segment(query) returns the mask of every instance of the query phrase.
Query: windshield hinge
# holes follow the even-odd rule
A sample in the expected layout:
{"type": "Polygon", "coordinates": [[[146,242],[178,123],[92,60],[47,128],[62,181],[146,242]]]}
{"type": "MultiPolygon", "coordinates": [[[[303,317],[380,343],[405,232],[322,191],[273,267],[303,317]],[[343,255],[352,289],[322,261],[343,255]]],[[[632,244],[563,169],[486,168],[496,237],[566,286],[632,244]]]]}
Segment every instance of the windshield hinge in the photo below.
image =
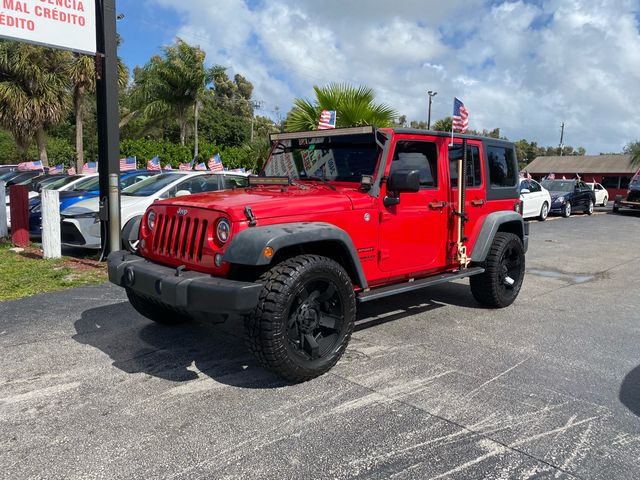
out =
{"type": "Polygon", "coordinates": [[[245,206],[244,209],[244,213],[246,217],[249,222],[249,227],[254,227],[257,223],[257,221],[254,215],[250,206],[245,206]]]}

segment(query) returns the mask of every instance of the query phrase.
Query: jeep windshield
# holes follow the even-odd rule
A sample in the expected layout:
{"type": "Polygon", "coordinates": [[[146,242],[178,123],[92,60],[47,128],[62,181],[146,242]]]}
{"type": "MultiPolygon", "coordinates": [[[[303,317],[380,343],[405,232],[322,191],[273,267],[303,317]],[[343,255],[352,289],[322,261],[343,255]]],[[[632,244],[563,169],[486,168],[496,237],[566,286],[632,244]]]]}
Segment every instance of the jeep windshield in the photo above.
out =
{"type": "Polygon", "coordinates": [[[573,192],[575,187],[575,181],[571,180],[546,180],[542,182],[543,187],[550,191],[557,192],[573,192]]]}
{"type": "Polygon", "coordinates": [[[281,140],[276,140],[272,153],[262,172],[262,176],[286,177],[299,181],[320,179],[339,182],[360,182],[363,175],[374,175],[380,152],[372,134],[355,134],[339,136],[327,136],[315,138],[305,138],[281,140]]]}

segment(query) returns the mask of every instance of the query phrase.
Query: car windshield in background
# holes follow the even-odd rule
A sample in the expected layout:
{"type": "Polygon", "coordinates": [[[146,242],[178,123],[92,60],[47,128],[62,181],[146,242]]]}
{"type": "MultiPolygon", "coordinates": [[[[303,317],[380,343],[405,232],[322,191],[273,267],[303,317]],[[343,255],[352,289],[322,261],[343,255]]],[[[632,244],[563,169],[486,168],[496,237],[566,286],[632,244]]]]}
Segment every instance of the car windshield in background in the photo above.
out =
{"type": "Polygon", "coordinates": [[[261,175],[272,176],[286,176],[293,180],[302,180],[320,177],[331,181],[360,182],[362,175],[374,175],[380,152],[373,136],[369,134],[350,135],[331,137],[308,138],[277,141],[271,156],[261,175]]]}
{"type": "Polygon", "coordinates": [[[90,177],[82,180],[75,184],[72,190],[75,191],[91,191],[99,189],[99,180],[98,176],[90,177]]]}
{"type": "Polygon", "coordinates": [[[171,173],[165,173],[147,178],[123,190],[121,194],[129,196],[148,196],[153,195],[172,183],[186,175],[185,173],[173,172],[171,173]]]}
{"type": "Polygon", "coordinates": [[[60,178],[50,183],[43,187],[43,188],[55,190],[63,187],[68,184],[77,180],[82,177],[75,175],[71,175],[64,177],[60,178]]]}
{"type": "Polygon", "coordinates": [[[550,191],[559,192],[572,192],[575,186],[575,182],[567,180],[546,180],[541,183],[543,187],[550,191]]]}
{"type": "Polygon", "coordinates": [[[228,175],[222,175],[223,184],[222,189],[231,189],[247,187],[248,185],[248,181],[247,177],[228,175]]]}

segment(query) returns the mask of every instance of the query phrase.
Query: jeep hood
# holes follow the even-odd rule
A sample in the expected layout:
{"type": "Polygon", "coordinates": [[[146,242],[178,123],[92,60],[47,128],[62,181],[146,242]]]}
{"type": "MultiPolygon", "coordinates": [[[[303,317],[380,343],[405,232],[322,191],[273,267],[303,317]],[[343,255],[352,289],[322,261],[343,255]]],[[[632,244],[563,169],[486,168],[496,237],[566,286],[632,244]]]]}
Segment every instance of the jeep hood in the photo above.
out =
{"type": "Polygon", "coordinates": [[[235,221],[245,221],[244,207],[250,206],[256,219],[262,219],[314,213],[326,213],[346,211],[354,208],[353,197],[357,197],[356,203],[363,201],[365,196],[369,198],[368,203],[371,204],[371,197],[361,192],[339,188],[335,191],[327,187],[309,184],[307,188],[292,186],[284,189],[259,187],[237,190],[230,190],[179,197],[156,202],[156,205],[172,205],[190,208],[201,208],[226,212],[235,221]]]}

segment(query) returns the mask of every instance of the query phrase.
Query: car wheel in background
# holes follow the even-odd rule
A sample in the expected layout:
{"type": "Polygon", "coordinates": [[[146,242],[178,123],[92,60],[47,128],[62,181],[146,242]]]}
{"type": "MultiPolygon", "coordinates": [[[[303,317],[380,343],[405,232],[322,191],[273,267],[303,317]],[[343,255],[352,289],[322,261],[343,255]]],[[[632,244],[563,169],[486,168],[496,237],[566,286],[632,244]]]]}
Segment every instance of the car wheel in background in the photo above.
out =
{"type": "Polygon", "coordinates": [[[541,208],[541,210],[538,218],[540,222],[541,221],[545,221],[547,219],[549,212],[549,207],[547,203],[548,202],[544,202],[541,208]]]}
{"type": "Polygon", "coordinates": [[[567,218],[571,216],[571,204],[568,202],[563,205],[561,212],[562,217],[567,218]]]}
{"type": "Polygon", "coordinates": [[[138,253],[139,238],[140,222],[142,217],[137,217],[127,222],[121,233],[121,239],[122,247],[131,253],[136,254],[138,253]]]}
{"type": "Polygon", "coordinates": [[[608,199],[605,195],[602,206],[605,207],[606,207],[608,202],[608,199]]]}
{"type": "Polygon", "coordinates": [[[594,211],[594,202],[591,200],[589,200],[589,202],[585,212],[588,215],[592,215],[594,211]]]}
{"type": "Polygon", "coordinates": [[[619,212],[619,207],[615,202],[612,208],[612,212],[615,213],[619,212]]]}

